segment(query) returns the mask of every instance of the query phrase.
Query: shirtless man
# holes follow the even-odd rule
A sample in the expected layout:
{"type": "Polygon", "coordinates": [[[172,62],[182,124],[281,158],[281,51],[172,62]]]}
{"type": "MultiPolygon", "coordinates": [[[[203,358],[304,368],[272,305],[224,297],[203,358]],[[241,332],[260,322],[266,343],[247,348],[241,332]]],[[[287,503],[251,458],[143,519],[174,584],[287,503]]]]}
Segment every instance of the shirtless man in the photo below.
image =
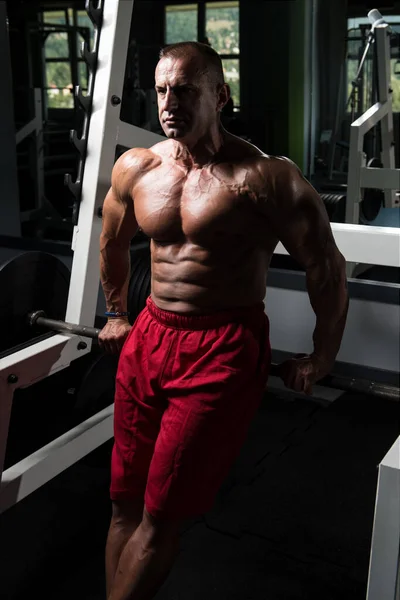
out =
{"type": "Polygon", "coordinates": [[[282,379],[290,389],[311,393],[312,385],[331,370],[342,339],[348,304],[344,259],[335,245],[326,211],[318,195],[290,160],[268,156],[250,144],[226,132],[220,125],[220,113],[229,98],[229,88],[224,82],[221,59],[210,47],[195,43],[185,43],[164,48],[155,73],[160,122],[168,139],[148,149],[131,149],[115,162],[111,188],[104,202],[101,242],[101,278],[109,313],[114,313],[99,336],[104,349],[121,353],[116,384],[115,407],[115,437],[111,473],[111,495],[113,510],[106,551],[107,600],[150,600],[164,581],[176,557],[179,527],[183,519],[209,511],[218,490],[240,450],[265,389],[270,361],[269,328],[264,309],[267,269],[279,239],[306,271],[309,297],[316,316],[313,354],[293,358],[282,365],[282,379]],[[126,315],[130,241],[140,227],[151,240],[152,281],[151,298],[131,329],[126,315]]]}

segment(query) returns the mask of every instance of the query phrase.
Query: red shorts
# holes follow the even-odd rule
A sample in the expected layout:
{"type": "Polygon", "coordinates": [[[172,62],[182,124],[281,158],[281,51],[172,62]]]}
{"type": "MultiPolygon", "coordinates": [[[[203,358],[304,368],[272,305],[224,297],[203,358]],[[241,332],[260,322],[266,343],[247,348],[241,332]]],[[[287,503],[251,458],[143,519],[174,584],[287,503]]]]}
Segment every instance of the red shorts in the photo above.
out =
{"type": "Polygon", "coordinates": [[[218,490],[239,453],[266,386],[271,356],[269,337],[269,323],[262,304],[248,308],[235,309],[203,316],[182,315],[161,310],[149,298],[146,307],[138,317],[125,343],[120,357],[116,383],[114,429],[115,440],[112,457],[111,476],[111,499],[117,501],[143,497],[148,513],[159,518],[182,519],[201,514],[211,509],[218,490]]]}

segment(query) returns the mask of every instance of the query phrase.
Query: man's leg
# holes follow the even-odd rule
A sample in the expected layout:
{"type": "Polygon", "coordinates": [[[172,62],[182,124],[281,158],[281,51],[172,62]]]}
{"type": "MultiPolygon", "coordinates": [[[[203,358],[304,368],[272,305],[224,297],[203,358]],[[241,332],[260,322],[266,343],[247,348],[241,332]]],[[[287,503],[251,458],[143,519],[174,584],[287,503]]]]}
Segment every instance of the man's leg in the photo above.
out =
{"type": "Polygon", "coordinates": [[[144,502],[143,498],[138,500],[113,502],[112,507],[112,516],[107,539],[105,559],[106,567],[106,588],[107,598],[109,597],[117,568],[122,552],[129,539],[134,533],[142,521],[144,502]]]}
{"type": "Polygon", "coordinates": [[[179,521],[162,521],[155,519],[144,509],[142,522],[126,543],[121,555],[115,575],[111,591],[108,595],[108,600],[151,600],[160,588],[168,575],[178,552],[179,544],[179,521]]]}

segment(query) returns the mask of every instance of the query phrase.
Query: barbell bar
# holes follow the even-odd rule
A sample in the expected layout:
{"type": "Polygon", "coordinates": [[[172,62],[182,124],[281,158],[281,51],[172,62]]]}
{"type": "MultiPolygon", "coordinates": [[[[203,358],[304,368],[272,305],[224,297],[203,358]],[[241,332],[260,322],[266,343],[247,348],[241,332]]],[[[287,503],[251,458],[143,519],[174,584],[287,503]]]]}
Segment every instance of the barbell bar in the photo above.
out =
{"type": "Polygon", "coordinates": [[[32,327],[37,326],[52,331],[58,331],[58,332],[74,334],[92,339],[97,340],[100,333],[101,329],[91,327],[87,326],[68,323],[60,320],[56,320],[47,318],[45,312],[41,310],[28,313],[28,324],[32,327]]]}
{"type": "MultiPolygon", "coordinates": [[[[351,392],[373,396],[385,399],[398,401],[400,396],[400,391],[398,387],[378,382],[374,382],[365,379],[348,377],[334,374],[330,374],[318,381],[316,385],[330,388],[345,392],[351,392]]],[[[37,326],[48,330],[79,335],[80,336],[87,337],[97,341],[101,330],[97,328],[68,323],[60,320],[56,320],[47,318],[44,311],[40,310],[29,313],[27,319],[30,326],[33,327],[37,326]]],[[[270,376],[281,378],[280,364],[272,363],[269,372],[270,376]]]]}

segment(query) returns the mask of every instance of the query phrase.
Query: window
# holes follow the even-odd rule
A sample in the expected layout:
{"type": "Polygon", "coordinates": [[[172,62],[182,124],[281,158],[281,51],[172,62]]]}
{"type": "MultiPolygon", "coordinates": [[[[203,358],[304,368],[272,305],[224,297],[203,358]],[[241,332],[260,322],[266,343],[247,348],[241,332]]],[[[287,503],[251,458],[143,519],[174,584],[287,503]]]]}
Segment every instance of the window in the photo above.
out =
{"type": "Polygon", "coordinates": [[[206,36],[211,45],[220,55],[222,59],[226,81],[230,85],[232,98],[235,107],[240,107],[240,70],[239,27],[239,2],[216,2],[206,4],[206,36]]]}
{"type": "MultiPolygon", "coordinates": [[[[368,18],[349,18],[348,23],[346,84],[345,88],[346,92],[346,101],[350,96],[352,89],[352,83],[355,79],[363,53],[371,25],[368,18]]],[[[373,51],[371,47],[361,74],[361,86],[359,92],[356,97],[356,114],[363,114],[376,100],[372,97],[373,67],[373,51]]],[[[393,91],[392,101],[393,105],[393,112],[400,112],[400,48],[398,40],[393,35],[393,41],[391,45],[391,84],[393,91]]],[[[394,33],[400,34],[400,16],[384,16],[385,21],[389,23],[394,33]]],[[[352,111],[351,103],[347,108],[348,113],[352,111]]]]}
{"type": "Polygon", "coordinates": [[[87,91],[88,81],[88,72],[86,64],[82,58],[80,52],[82,41],[86,41],[90,47],[93,43],[94,29],[86,11],[67,10],[47,11],[42,14],[42,25],[44,33],[44,45],[43,50],[44,56],[47,104],[48,108],[63,108],[72,109],[74,105],[73,89],[75,85],[80,85],[83,91],[87,91]]]}
{"type": "Polygon", "coordinates": [[[190,4],[188,5],[171,5],[166,7],[166,16],[165,23],[166,27],[165,32],[165,44],[171,44],[183,41],[197,41],[198,31],[198,9],[197,4],[190,4]]]}
{"type": "Polygon", "coordinates": [[[230,86],[233,101],[236,110],[240,109],[240,54],[239,31],[239,1],[227,1],[223,2],[212,2],[178,5],[170,5],[166,6],[165,31],[165,43],[169,44],[184,41],[195,41],[199,39],[207,42],[220,54],[223,64],[226,81],[230,86]]]}

